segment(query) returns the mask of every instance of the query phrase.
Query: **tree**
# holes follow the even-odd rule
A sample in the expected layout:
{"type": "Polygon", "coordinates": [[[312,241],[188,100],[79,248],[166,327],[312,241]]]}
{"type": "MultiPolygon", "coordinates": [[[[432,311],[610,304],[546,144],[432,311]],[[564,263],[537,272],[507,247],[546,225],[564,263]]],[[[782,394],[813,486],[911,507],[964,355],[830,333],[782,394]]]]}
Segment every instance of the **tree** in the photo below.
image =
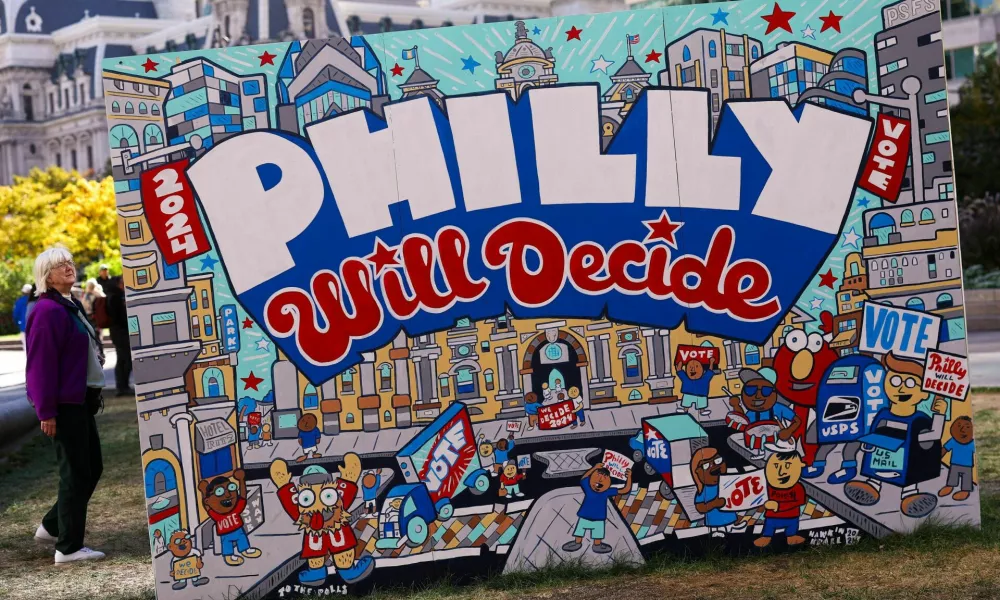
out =
{"type": "Polygon", "coordinates": [[[966,198],[984,198],[988,192],[1000,193],[1000,153],[996,152],[1000,145],[1000,64],[993,60],[982,61],[978,67],[960,90],[961,102],[951,110],[951,123],[957,191],[960,195],[960,203],[964,204],[966,198]]]}

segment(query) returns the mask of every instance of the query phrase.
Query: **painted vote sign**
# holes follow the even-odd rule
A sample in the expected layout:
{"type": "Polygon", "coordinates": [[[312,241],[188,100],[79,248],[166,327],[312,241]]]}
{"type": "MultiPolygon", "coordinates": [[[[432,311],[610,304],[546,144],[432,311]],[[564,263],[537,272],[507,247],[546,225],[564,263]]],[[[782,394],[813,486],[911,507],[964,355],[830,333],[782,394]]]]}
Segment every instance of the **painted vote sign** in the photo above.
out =
{"type": "MultiPolygon", "coordinates": [[[[301,0],[269,0],[268,19],[213,1],[211,14],[176,24],[105,56],[103,63],[77,70],[108,109],[107,155],[114,180],[151,548],[183,529],[191,534],[204,566],[182,590],[168,551],[152,558],[159,598],[224,597],[232,591],[267,600],[287,589],[305,595],[377,593],[381,584],[427,585],[438,561],[477,577],[589,558],[593,531],[575,551],[575,522],[553,528],[551,515],[607,520],[611,555],[637,563],[715,535],[736,555],[755,550],[767,482],[760,468],[777,448],[796,449],[811,476],[775,502],[815,540],[848,522],[872,535],[910,531],[920,521],[978,524],[978,483],[964,500],[936,496],[956,455],[942,457],[933,443],[971,410],[968,402],[953,402],[943,424],[920,411],[895,424],[890,407],[905,396],[968,397],[964,311],[939,0],[747,0],[662,7],[662,0],[641,0],[620,13],[551,16],[547,2],[499,12],[490,8],[441,11],[382,3],[356,15],[335,1],[308,17],[301,0]],[[869,461],[906,477],[883,481],[874,504],[845,482],[828,486],[842,451],[823,467],[824,447],[859,440],[882,451],[869,461]],[[725,425],[731,395],[742,396],[747,421],[799,420],[785,444],[759,446],[725,425]],[[582,475],[603,461],[617,486],[631,467],[634,487],[597,508],[607,482],[582,475]],[[700,506],[721,502],[722,518],[757,524],[740,531],[706,525],[700,506]],[[901,391],[887,375],[888,364],[923,390],[901,391]],[[920,495],[899,507],[901,480],[920,495]],[[382,16],[396,24],[386,33],[351,35],[352,31],[378,31],[382,16]]],[[[49,24],[65,18],[39,1],[34,10],[49,24]]]]}

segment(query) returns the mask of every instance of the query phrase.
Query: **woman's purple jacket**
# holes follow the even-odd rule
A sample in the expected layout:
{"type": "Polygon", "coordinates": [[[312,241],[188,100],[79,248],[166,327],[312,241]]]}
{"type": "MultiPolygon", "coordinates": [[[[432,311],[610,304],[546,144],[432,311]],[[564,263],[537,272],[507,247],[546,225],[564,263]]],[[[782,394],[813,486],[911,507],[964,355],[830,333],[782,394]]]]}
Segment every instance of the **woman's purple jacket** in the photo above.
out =
{"type": "Polygon", "coordinates": [[[26,386],[28,399],[33,405],[40,420],[55,418],[60,404],[83,404],[86,396],[89,334],[82,323],[71,312],[78,307],[75,302],[66,299],[53,289],[40,297],[29,315],[26,328],[27,361],[26,370],[26,386]]]}

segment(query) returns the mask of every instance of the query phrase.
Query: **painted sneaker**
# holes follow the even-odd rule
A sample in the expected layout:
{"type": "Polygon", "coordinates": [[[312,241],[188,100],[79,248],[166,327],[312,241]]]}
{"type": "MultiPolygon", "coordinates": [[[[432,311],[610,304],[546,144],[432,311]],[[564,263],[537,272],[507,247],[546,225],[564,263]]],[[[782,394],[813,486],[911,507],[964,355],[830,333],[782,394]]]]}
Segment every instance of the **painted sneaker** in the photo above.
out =
{"type": "Polygon", "coordinates": [[[966,491],[960,491],[953,494],[952,498],[957,501],[961,501],[965,500],[970,496],[970,492],[966,491]]]}
{"type": "Polygon", "coordinates": [[[802,479],[815,479],[821,477],[824,473],[826,464],[825,461],[821,461],[817,460],[810,466],[806,468],[802,475],[802,479]]]}
{"type": "Polygon", "coordinates": [[[338,572],[347,584],[351,584],[356,583],[365,579],[373,572],[375,564],[374,559],[370,556],[365,556],[358,559],[353,566],[347,569],[338,569],[338,572]]]}
{"type": "Polygon", "coordinates": [[[232,566],[238,566],[244,564],[244,559],[242,556],[234,555],[227,555],[223,558],[226,564],[232,566]]]}
{"type": "Polygon", "coordinates": [[[325,582],[327,574],[326,568],[322,567],[314,569],[308,567],[298,573],[298,577],[299,581],[302,585],[314,587],[322,586],[325,582]]]}
{"type": "Polygon", "coordinates": [[[827,481],[831,484],[839,484],[847,482],[853,479],[857,476],[857,463],[854,461],[846,461],[842,464],[842,468],[828,477],[827,481]]]}
{"type": "Polygon", "coordinates": [[[854,503],[864,506],[871,506],[878,503],[880,496],[879,490],[869,483],[865,481],[850,481],[844,485],[844,495],[854,503]]]}
{"type": "Polygon", "coordinates": [[[926,516],[932,512],[936,506],[938,501],[935,495],[927,493],[916,493],[908,496],[902,499],[900,505],[900,509],[903,514],[912,518],[918,518],[926,516]]]}
{"type": "Polygon", "coordinates": [[[582,547],[582,543],[575,540],[572,540],[562,545],[561,549],[565,552],[574,552],[579,551],[582,547]]]}
{"type": "Polygon", "coordinates": [[[36,530],[34,537],[35,540],[40,543],[45,543],[54,544],[57,540],[56,536],[52,536],[45,528],[41,523],[36,530]]]}
{"type": "MultiPolygon", "coordinates": [[[[945,486],[939,490],[938,495],[940,497],[944,497],[949,495],[953,492],[953,487],[949,486],[945,486]]],[[[36,534],[36,539],[39,537],[37,532],[36,534]]],[[[40,530],[42,529],[40,525],[40,530]]]]}
{"type": "Polygon", "coordinates": [[[241,553],[244,557],[253,559],[254,558],[260,557],[262,553],[260,549],[252,547],[241,553]]]}
{"type": "Polygon", "coordinates": [[[99,560],[105,558],[105,554],[87,547],[84,547],[73,553],[66,555],[59,551],[56,551],[54,560],[56,565],[65,565],[73,562],[93,560],[99,560]]]}
{"type": "Polygon", "coordinates": [[[601,542],[593,545],[593,551],[598,554],[607,554],[613,552],[613,547],[607,543],[601,542]]]}

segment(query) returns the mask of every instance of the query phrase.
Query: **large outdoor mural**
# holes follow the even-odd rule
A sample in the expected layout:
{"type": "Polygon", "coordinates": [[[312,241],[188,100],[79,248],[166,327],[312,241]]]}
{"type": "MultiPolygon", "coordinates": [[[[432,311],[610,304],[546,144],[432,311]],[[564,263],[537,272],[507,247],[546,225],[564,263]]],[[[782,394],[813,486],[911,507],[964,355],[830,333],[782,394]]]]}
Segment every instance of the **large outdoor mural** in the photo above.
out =
{"type": "Polygon", "coordinates": [[[414,583],[444,572],[471,574],[534,569],[575,559],[597,566],[717,544],[734,553],[840,543],[911,530],[928,519],[978,524],[979,508],[946,90],[937,0],[845,3],[746,1],[110,59],[103,66],[136,382],[151,547],[160,598],[256,598],[365,592],[378,582],[414,583]]]}

